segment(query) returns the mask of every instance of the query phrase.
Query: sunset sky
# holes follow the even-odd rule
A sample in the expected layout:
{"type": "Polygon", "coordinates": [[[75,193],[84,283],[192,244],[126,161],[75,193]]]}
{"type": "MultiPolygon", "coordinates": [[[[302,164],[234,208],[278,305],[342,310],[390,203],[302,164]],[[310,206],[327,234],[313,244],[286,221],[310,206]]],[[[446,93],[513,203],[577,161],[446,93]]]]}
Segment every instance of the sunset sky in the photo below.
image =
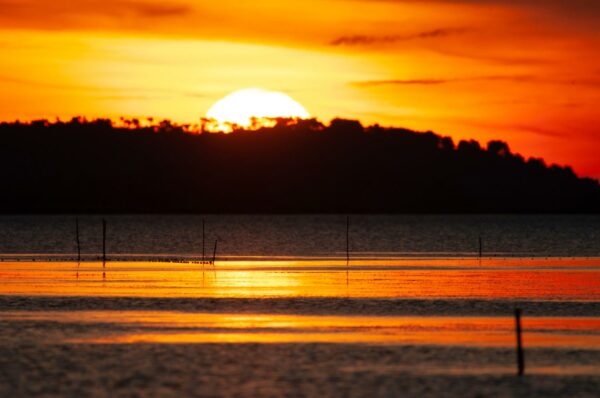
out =
{"type": "Polygon", "coordinates": [[[458,139],[473,138],[485,142],[495,137],[509,142],[513,150],[528,156],[544,157],[549,163],[572,164],[578,174],[600,178],[600,0],[322,0],[254,1],[234,0],[209,1],[197,0],[0,0],[0,120],[85,117],[154,116],[184,122],[198,121],[216,101],[235,90],[252,87],[284,92],[302,104],[312,115],[326,122],[335,116],[358,119],[367,124],[377,123],[432,131],[458,139]]]}

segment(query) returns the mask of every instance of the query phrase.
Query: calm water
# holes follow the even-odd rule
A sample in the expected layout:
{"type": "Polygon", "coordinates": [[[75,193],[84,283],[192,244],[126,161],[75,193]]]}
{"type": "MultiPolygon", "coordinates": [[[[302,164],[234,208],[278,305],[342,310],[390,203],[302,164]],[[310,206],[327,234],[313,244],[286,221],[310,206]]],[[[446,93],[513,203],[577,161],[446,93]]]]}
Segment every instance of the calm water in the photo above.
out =
{"type": "Polygon", "coordinates": [[[80,216],[81,243],[85,262],[72,261],[76,248],[73,216],[1,216],[0,226],[0,396],[109,396],[202,396],[423,396],[474,397],[479,396],[538,397],[569,396],[596,397],[600,384],[600,216],[424,216],[352,216],[350,231],[350,263],[346,262],[346,216],[108,216],[108,263],[98,261],[101,245],[101,217],[80,216]],[[526,350],[526,378],[515,378],[514,329],[513,311],[517,306],[523,310],[523,339],[526,350]],[[219,241],[216,264],[202,264],[202,218],[206,220],[205,253],[211,258],[215,238],[219,241]],[[480,235],[483,242],[483,257],[478,256],[480,235]]]}
{"type": "MultiPolygon", "coordinates": [[[[354,256],[465,256],[478,254],[480,235],[485,256],[534,256],[589,257],[600,256],[600,215],[374,215],[368,216],[351,216],[350,248],[354,256]]],[[[202,219],[206,219],[205,238],[205,253],[212,253],[215,239],[219,240],[218,254],[230,256],[278,256],[327,257],[344,256],[346,249],[346,217],[331,215],[297,216],[239,216],[235,215],[215,216],[108,216],[107,249],[110,255],[150,254],[155,255],[202,255],[202,219]]],[[[74,216],[0,216],[0,254],[72,254],[76,252],[74,216]]],[[[99,253],[101,249],[101,218],[94,216],[80,216],[80,232],[82,249],[85,254],[99,253]]]]}

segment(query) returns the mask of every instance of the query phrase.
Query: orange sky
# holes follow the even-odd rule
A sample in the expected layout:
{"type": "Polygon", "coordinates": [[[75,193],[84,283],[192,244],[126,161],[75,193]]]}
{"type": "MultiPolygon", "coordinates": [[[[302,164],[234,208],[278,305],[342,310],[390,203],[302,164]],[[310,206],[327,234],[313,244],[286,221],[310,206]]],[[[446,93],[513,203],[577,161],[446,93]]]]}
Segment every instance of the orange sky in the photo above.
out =
{"type": "Polygon", "coordinates": [[[0,0],[0,120],[85,116],[90,117],[146,116],[165,117],[180,121],[197,121],[215,101],[232,91],[250,86],[285,92],[304,105],[311,114],[325,121],[337,116],[359,119],[365,123],[377,123],[433,131],[456,138],[474,138],[484,142],[494,137],[508,141],[515,152],[547,158],[549,162],[573,165],[577,173],[600,178],[600,113],[597,106],[600,93],[600,2],[592,0],[311,0],[268,1],[223,0],[216,2],[197,0],[159,1],[155,0],[0,0]]]}

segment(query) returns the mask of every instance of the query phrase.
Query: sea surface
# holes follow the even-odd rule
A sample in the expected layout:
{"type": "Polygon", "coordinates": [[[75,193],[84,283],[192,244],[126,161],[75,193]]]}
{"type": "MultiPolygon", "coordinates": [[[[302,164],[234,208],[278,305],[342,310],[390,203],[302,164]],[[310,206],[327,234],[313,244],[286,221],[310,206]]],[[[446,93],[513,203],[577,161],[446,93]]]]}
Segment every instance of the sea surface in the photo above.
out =
{"type": "Polygon", "coordinates": [[[51,216],[0,216],[0,396],[123,396],[339,396],[550,397],[568,396],[597,397],[600,390],[600,216],[587,215],[480,215],[408,215],[214,216],[106,216],[106,244],[103,255],[102,216],[78,216],[80,251],[78,255],[75,216],[51,216]],[[526,374],[517,377],[515,311],[521,309],[526,374]]]}
{"type": "MultiPolygon", "coordinates": [[[[346,257],[347,215],[295,215],[283,216],[261,215],[178,215],[174,216],[133,215],[129,216],[79,216],[81,250],[84,256],[98,255],[102,250],[102,217],[107,221],[107,252],[113,256],[202,256],[203,226],[204,219],[204,251],[207,256],[212,256],[215,240],[218,240],[217,255],[221,256],[274,258],[282,256],[324,259],[346,257]]],[[[441,257],[479,255],[479,237],[485,256],[600,257],[600,215],[356,215],[350,217],[349,236],[349,248],[354,258],[368,257],[429,256],[441,257]]],[[[75,216],[0,216],[0,254],[72,255],[76,252],[75,227],[75,216]]]]}

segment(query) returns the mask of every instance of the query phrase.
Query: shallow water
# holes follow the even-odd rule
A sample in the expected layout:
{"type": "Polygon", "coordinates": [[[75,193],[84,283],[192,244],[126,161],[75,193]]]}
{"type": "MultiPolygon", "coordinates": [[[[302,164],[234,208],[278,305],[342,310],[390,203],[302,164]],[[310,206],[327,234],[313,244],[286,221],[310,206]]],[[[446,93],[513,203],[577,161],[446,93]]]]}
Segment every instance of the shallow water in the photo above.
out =
{"type": "Polygon", "coordinates": [[[421,260],[399,259],[375,262],[353,260],[348,267],[345,262],[321,261],[219,261],[212,265],[148,262],[71,263],[67,262],[3,262],[0,269],[0,294],[18,295],[123,296],[174,297],[343,297],[370,298],[453,298],[575,300],[600,300],[600,259],[559,259],[546,260],[516,259],[433,259],[421,260]]]}
{"type": "Polygon", "coordinates": [[[554,264],[519,265],[498,263],[483,269],[466,264],[451,266],[442,262],[424,265],[360,267],[349,271],[314,265],[285,272],[283,264],[264,266],[257,263],[240,270],[241,264],[202,271],[199,264],[133,263],[84,264],[77,279],[75,263],[4,263],[0,299],[0,395],[5,396],[291,396],[427,396],[474,397],[483,395],[535,397],[570,396],[595,397],[600,386],[600,314],[598,268],[590,258],[561,266],[554,264]],[[523,340],[526,356],[526,377],[515,377],[514,329],[513,308],[523,308],[523,340]]]}
{"type": "MultiPolygon", "coordinates": [[[[401,396],[596,396],[600,385],[600,219],[596,216],[354,216],[351,223],[349,260],[345,252],[345,216],[207,216],[207,243],[219,237],[219,250],[214,264],[202,264],[201,216],[109,216],[108,262],[99,262],[98,217],[81,217],[83,261],[74,263],[73,217],[58,216],[0,218],[0,396],[401,396]],[[523,340],[526,356],[526,378],[515,377],[515,307],[523,310],[523,340]],[[478,254],[478,237],[482,235],[483,255],[478,254]]],[[[205,245],[205,258],[212,258],[212,243],[205,245]]]]}
{"type": "Polygon", "coordinates": [[[600,259],[596,258],[413,258],[397,257],[393,259],[339,261],[335,260],[219,260],[215,264],[147,262],[82,262],[5,261],[2,265],[0,292],[0,316],[4,322],[28,325],[43,332],[54,320],[64,327],[64,333],[56,333],[56,342],[99,343],[219,343],[360,343],[430,345],[496,346],[509,347],[514,343],[513,308],[520,307],[525,313],[526,342],[529,346],[597,349],[600,345],[600,259]],[[72,335],[73,325],[87,325],[84,335],[72,335]]]}
{"type": "MultiPolygon", "coordinates": [[[[86,343],[103,344],[154,343],[350,343],[376,344],[465,346],[486,347],[514,347],[514,320],[508,317],[390,316],[353,316],[217,313],[158,311],[80,311],[67,313],[51,311],[39,312],[20,311],[2,313],[3,321],[18,325],[29,325],[44,330],[44,339],[48,342],[86,343]]],[[[592,317],[531,317],[523,320],[524,342],[528,348],[567,346],[571,349],[600,349],[600,319],[592,317]]],[[[31,339],[36,336],[26,336],[31,339]]]]}
{"type": "MultiPolygon", "coordinates": [[[[350,250],[354,256],[465,256],[478,254],[480,236],[484,255],[508,256],[600,257],[600,215],[353,215],[350,224],[350,250]]],[[[285,256],[318,258],[345,257],[346,247],[346,215],[340,215],[159,215],[121,215],[107,217],[107,250],[109,255],[176,256],[201,256],[203,249],[202,220],[205,220],[204,251],[206,256],[212,256],[215,239],[219,240],[217,255],[274,257],[285,256]]],[[[72,256],[76,253],[75,216],[0,216],[0,254],[47,254],[72,256]]],[[[102,218],[98,216],[79,216],[81,250],[85,256],[96,257],[102,250],[102,218]]]]}

